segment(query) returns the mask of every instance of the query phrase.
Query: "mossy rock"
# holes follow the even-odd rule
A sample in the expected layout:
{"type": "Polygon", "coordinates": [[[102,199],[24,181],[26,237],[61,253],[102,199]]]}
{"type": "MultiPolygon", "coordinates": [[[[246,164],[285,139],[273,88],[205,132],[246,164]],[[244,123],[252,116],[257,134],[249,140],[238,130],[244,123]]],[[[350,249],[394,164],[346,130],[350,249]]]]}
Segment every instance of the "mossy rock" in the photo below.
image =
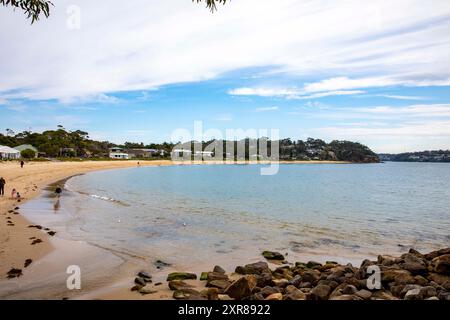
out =
{"type": "Polygon", "coordinates": [[[306,263],[302,262],[296,262],[295,265],[296,268],[306,268],[306,263]]]}
{"type": "Polygon", "coordinates": [[[202,272],[200,276],[200,280],[202,281],[206,281],[208,278],[208,272],[202,272]]]}
{"type": "Polygon", "coordinates": [[[196,274],[184,272],[173,272],[175,273],[170,273],[167,278],[167,281],[180,280],[193,280],[197,279],[197,278],[196,274]]]}
{"type": "Polygon", "coordinates": [[[321,263],[313,261],[309,261],[306,265],[307,268],[312,268],[310,269],[320,267],[323,265],[321,263]]]}
{"type": "Polygon", "coordinates": [[[284,256],[281,253],[277,252],[267,251],[263,251],[262,253],[263,257],[269,260],[285,260],[284,256]]]}

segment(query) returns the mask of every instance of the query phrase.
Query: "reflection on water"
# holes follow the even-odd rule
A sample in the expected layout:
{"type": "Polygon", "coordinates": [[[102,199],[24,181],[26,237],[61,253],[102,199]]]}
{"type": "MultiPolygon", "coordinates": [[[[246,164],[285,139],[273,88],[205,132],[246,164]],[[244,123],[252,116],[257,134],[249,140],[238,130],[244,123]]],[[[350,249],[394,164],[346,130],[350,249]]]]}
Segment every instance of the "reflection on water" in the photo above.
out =
{"type": "MultiPolygon", "coordinates": [[[[414,247],[425,251],[448,245],[450,225],[450,189],[444,187],[450,179],[450,164],[387,163],[362,165],[282,165],[279,174],[274,176],[260,176],[258,166],[197,166],[143,167],[90,173],[70,179],[65,186],[70,190],[54,203],[54,212],[59,212],[58,219],[48,218],[46,222],[58,229],[69,238],[88,241],[97,245],[138,256],[159,258],[173,263],[188,264],[224,258],[231,262],[255,258],[265,249],[288,252],[290,256],[319,255],[363,258],[381,253],[399,253],[414,247]]],[[[37,215],[37,206],[41,210],[39,216],[45,219],[45,204],[35,201],[27,204],[28,213],[37,215]]]]}

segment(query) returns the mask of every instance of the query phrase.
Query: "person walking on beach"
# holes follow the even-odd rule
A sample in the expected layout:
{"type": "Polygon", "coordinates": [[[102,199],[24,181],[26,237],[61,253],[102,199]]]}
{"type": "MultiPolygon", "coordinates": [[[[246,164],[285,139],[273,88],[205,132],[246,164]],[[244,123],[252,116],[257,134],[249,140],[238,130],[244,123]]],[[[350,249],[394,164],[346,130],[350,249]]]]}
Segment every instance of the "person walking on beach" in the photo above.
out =
{"type": "Polygon", "coordinates": [[[24,165],[24,163],[23,159],[20,163],[21,167],[22,169],[24,165]]]}
{"type": "Polygon", "coordinates": [[[5,179],[2,177],[0,177],[0,195],[3,196],[4,194],[4,187],[6,183],[5,179]]]}

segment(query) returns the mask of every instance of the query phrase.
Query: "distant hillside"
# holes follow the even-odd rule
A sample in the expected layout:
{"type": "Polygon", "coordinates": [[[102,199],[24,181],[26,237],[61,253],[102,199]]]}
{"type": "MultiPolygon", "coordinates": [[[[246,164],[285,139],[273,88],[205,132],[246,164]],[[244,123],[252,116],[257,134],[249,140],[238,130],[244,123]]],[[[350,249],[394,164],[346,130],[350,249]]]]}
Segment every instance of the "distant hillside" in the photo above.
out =
{"type": "MultiPolygon", "coordinates": [[[[96,141],[90,138],[88,133],[80,130],[70,131],[59,125],[56,130],[49,130],[41,133],[26,131],[17,134],[8,129],[6,135],[0,134],[0,144],[12,147],[24,144],[28,144],[37,148],[41,156],[53,158],[57,157],[66,158],[76,157],[81,158],[108,157],[109,147],[117,146],[108,141],[96,141]]],[[[363,163],[379,162],[378,156],[366,146],[356,142],[335,140],[329,143],[319,139],[308,138],[307,141],[286,139],[279,140],[279,156],[281,160],[321,160],[344,161],[363,163]]],[[[261,157],[257,139],[246,139],[238,141],[220,141],[188,142],[183,144],[183,148],[194,151],[194,145],[199,143],[202,150],[212,143],[218,144],[223,143],[224,157],[226,148],[230,143],[235,145],[234,159],[240,157],[237,153],[237,143],[245,144],[245,153],[242,157],[246,159],[257,159],[261,157]]],[[[141,149],[151,149],[162,150],[167,158],[175,147],[175,143],[139,143],[127,142],[118,146],[126,150],[141,149]]],[[[266,138],[261,138],[261,142],[271,142],[266,138]]],[[[270,143],[268,147],[268,154],[271,154],[270,143]]]]}
{"type": "Polygon", "coordinates": [[[450,162],[450,150],[433,150],[431,151],[426,151],[405,153],[395,154],[380,154],[378,155],[381,161],[387,161],[410,162],[450,162]]]}

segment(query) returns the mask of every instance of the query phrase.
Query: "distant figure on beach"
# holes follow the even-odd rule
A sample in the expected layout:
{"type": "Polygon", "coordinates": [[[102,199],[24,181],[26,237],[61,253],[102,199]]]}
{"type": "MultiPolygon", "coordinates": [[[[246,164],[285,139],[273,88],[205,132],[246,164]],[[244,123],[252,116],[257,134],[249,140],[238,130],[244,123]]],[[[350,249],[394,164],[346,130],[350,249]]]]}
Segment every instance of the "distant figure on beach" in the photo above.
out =
{"type": "Polygon", "coordinates": [[[55,194],[56,193],[59,198],[62,192],[62,188],[61,187],[57,187],[55,190],[55,194]]]}
{"type": "Polygon", "coordinates": [[[140,166],[140,162],[137,162],[137,165],[140,166]]]}
{"type": "Polygon", "coordinates": [[[4,194],[4,187],[6,183],[5,179],[2,177],[0,177],[0,195],[3,196],[4,194]]]}
{"type": "Polygon", "coordinates": [[[15,198],[17,191],[14,187],[11,192],[11,198],[15,198]]]}
{"type": "Polygon", "coordinates": [[[21,167],[22,169],[24,165],[24,163],[23,159],[20,163],[21,167]]]}

